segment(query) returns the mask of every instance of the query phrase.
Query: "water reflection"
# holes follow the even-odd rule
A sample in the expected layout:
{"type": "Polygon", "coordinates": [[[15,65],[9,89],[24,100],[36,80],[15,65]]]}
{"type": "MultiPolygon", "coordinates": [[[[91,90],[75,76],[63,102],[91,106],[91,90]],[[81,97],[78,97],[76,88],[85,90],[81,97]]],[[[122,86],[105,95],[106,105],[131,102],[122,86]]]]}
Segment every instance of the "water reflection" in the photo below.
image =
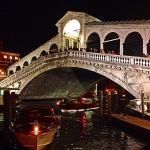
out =
{"type": "MultiPolygon", "coordinates": [[[[88,111],[84,112],[78,112],[62,113],[61,122],[61,127],[58,134],[56,139],[54,140],[52,144],[48,145],[44,150],[117,150],[134,150],[142,147],[145,145],[144,141],[139,141],[141,140],[136,137],[132,136],[117,128],[109,124],[105,118],[103,119],[99,119],[96,112],[92,111],[88,111]]],[[[21,147],[17,142],[14,137],[12,137],[11,142],[11,146],[9,146],[8,150],[25,150],[25,148],[21,147]]]]}
{"type": "Polygon", "coordinates": [[[56,141],[55,150],[75,150],[79,149],[84,150],[113,150],[117,148],[117,150],[131,150],[135,149],[135,146],[140,147],[144,146],[144,143],[143,143],[134,137],[131,136],[122,131],[115,128],[106,122],[108,121],[104,119],[100,120],[99,118],[93,117],[94,113],[92,112],[81,113],[77,113],[63,114],[62,121],[62,125],[60,130],[59,135],[56,141]]]}

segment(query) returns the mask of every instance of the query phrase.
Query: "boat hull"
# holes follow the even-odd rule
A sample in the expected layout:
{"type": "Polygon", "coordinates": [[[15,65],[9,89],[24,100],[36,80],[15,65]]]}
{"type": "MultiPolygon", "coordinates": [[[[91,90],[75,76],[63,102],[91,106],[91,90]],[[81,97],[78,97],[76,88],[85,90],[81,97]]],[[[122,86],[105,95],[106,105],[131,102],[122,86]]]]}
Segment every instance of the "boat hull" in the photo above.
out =
{"type": "Polygon", "coordinates": [[[54,115],[54,111],[53,108],[37,107],[27,107],[29,108],[21,109],[17,110],[15,119],[11,122],[9,127],[10,129],[14,134],[14,135],[21,146],[28,148],[26,149],[35,150],[43,150],[44,148],[45,147],[53,141],[53,137],[54,138],[56,133],[60,127],[60,119],[59,117],[54,115]]]}
{"type": "Polygon", "coordinates": [[[86,104],[80,103],[82,104],[64,104],[59,106],[59,108],[60,108],[62,112],[75,111],[83,111],[88,110],[97,109],[100,107],[98,105],[94,104],[86,104]]]}
{"type": "Polygon", "coordinates": [[[36,135],[24,134],[26,133],[17,132],[13,131],[15,136],[17,139],[20,145],[25,147],[31,150],[43,150],[46,146],[52,142],[55,135],[59,127],[60,126],[57,126],[55,127],[51,130],[47,132],[40,134],[36,135]]]}

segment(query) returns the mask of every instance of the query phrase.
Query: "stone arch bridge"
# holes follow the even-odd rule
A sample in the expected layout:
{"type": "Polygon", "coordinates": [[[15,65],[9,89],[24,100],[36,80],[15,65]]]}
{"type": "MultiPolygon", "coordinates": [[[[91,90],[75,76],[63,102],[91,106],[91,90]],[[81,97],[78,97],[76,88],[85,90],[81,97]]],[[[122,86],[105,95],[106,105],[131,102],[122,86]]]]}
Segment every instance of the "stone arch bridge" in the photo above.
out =
{"type": "MultiPolygon", "coordinates": [[[[32,91],[37,93],[43,90],[43,91],[45,98],[53,98],[64,97],[63,93],[64,94],[70,94],[67,89],[64,91],[59,91],[60,96],[54,94],[52,88],[50,92],[46,97],[45,93],[50,91],[43,88],[46,86],[47,82],[45,82],[45,85],[40,82],[40,89],[36,89],[36,85],[33,89],[32,87],[34,84],[38,84],[38,82],[43,75],[42,81],[46,80],[45,73],[58,68],[79,68],[90,71],[108,78],[116,83],[122,87],[126,90],[136,98],[140,98],[142,89],[149,97],[150,81],[150,62],[149,58],[145,57],[138,57],[124,56],[108,54],[95,53],[87,52],[75,51],[69,50],[71,51],[65,51],[46,55],[31,63],[30,65],[23,68],[12,75],[0,82],[0,87],[11,88],[17,88],[20,90],[16,90],[14,93],[22,95],[22,99],[28,99],[33,98],[32,91]],[[35,78],[36,80],[33,84],[32,82],[35,78]],[[27,93],[28,90],[28,95],[27,93]]],[[[82,94],[81,91],[76,91],[72,97],[76,97],[82,94]]],[[[100,79],[97,78],[90,83],[95,83],[100,79]]],[[[47,79],[51,80],[51,76],[47,75],[47,79]]],[[[79,88],[74,86],[76,85],[72,85],[74,90],[79,88]]],[[[55,84],[55,81],[51,81],[51,83],[55,84]]],[[[63,77],[62,73],[59,78],[63,77]]],[[[69,75],[68,80],[72,77],[69,75]]],[[[73,83],[67,83],[68,85],[73,83]]],[[[47,85],[48,88],[51,85],[47,85]]],[[[57,87],[60,85],[56,85],[56,89],[57,87]]],[[[35,98],[37,98],[35,94],[35,98]]],[[[54,75],[55,77],[55,72],[54,75]]],[[[88,86],[90,85],[85,85],[88,86]]]]}

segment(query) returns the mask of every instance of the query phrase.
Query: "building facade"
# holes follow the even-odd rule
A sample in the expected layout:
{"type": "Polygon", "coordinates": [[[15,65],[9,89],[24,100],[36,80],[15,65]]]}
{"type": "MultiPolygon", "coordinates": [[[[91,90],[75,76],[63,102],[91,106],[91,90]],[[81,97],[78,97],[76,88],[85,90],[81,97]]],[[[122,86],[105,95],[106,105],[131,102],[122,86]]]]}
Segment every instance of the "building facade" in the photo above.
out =
{"type": "Polygon", "coordinates": [[[20,54],[16,53],[9,52],[5,52],[3,46],[3,41],[0,41],[0,81],[6,78],[7,76],[7,68],[16,62],[20,60],[20,54]]]}

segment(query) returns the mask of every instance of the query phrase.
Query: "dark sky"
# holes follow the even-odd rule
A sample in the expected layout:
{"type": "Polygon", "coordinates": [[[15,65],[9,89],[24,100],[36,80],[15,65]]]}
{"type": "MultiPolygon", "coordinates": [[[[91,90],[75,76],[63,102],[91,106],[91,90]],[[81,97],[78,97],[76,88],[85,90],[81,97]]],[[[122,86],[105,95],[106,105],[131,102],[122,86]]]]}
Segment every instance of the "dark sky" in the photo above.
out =
{"type": "Polygon", "coordinates": [[[59,19],[60,19],[69,11],[79,11],[87,13],[103,21],[127,20],[135,20],[150,19],[150,0],[0,0],[0,39],[4,41],[4,51],[16,52],[22,54],[22,57],[26,55],[38,47],[43,44],[57,34],[57,29],[55,25],[59,19]]]}

